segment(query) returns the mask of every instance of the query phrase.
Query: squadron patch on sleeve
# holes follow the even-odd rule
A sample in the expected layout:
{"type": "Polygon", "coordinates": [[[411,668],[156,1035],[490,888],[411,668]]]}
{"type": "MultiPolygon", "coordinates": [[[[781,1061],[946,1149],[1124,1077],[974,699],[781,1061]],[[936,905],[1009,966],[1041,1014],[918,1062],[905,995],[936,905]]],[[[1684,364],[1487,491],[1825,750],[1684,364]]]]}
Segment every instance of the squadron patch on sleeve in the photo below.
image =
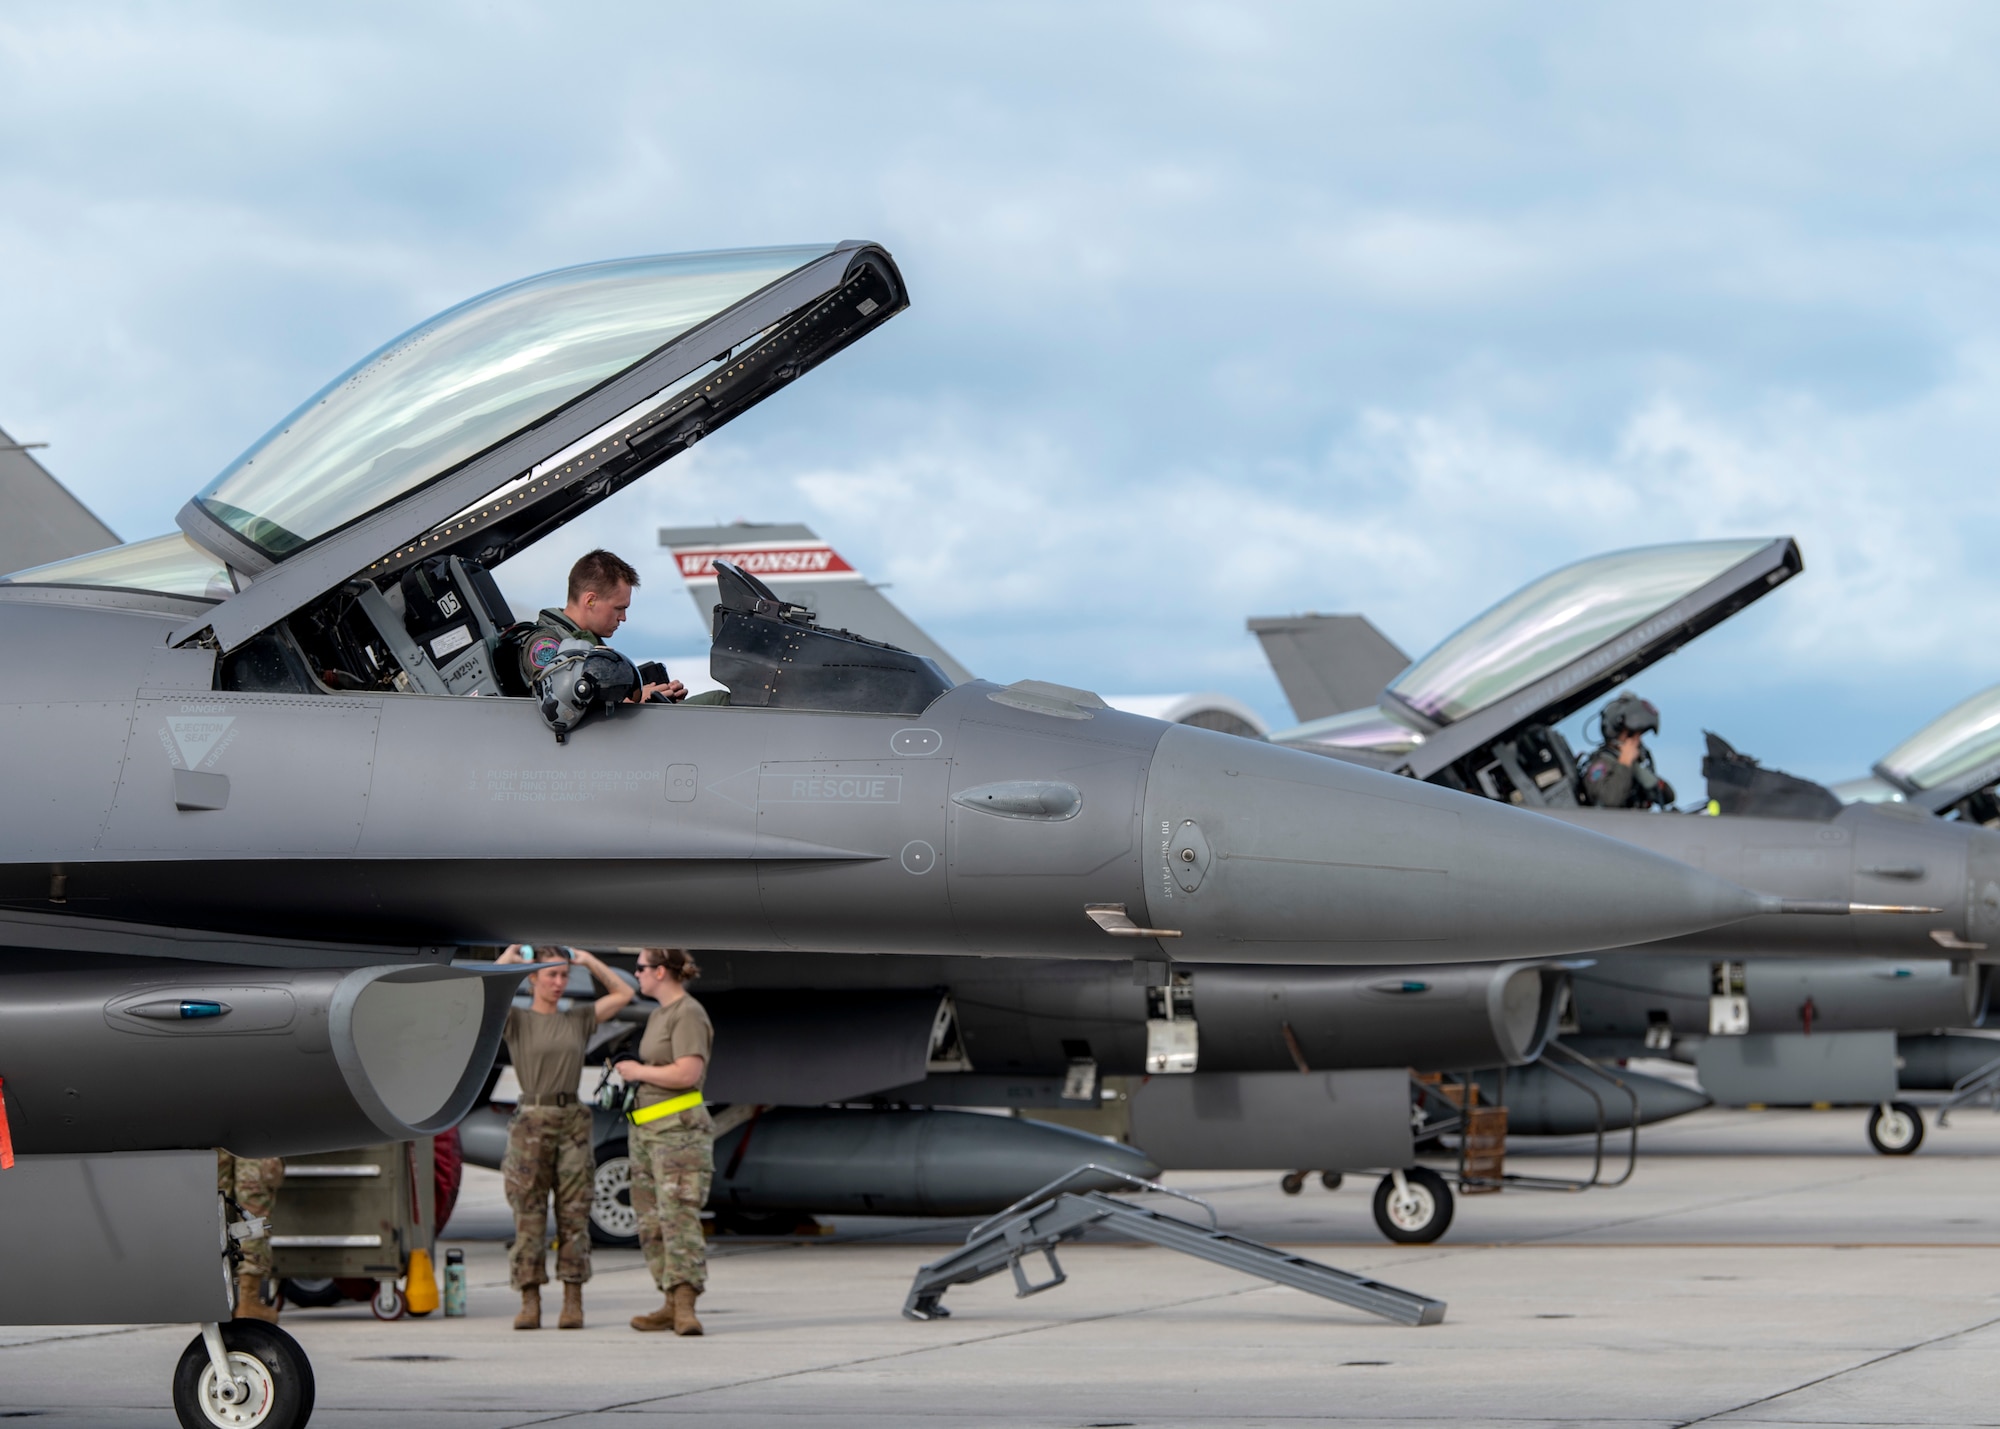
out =
{"type": "Polygon", "coordinates": [[[526,651],[529,664],[537,669],[545,669],[554,662],[561,644],[561,638],[554,634],[537,635],[529,644],[526,651]]]}

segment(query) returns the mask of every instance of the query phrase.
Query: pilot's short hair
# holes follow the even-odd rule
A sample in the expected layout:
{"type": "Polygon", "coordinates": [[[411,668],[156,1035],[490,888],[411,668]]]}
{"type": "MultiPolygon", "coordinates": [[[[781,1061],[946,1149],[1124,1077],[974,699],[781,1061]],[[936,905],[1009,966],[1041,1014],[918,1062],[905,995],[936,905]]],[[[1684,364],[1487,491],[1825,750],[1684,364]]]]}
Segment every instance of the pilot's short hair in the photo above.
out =
{"type": "Polygon", "coordinates": [[[622,582],[636,589],[640,584],[640,575],[634,567],[613,553],[600,548],[588,552],[573,565],[568,578],[567,599],[573,602],[586,592],[609,597],[622,582]]]}

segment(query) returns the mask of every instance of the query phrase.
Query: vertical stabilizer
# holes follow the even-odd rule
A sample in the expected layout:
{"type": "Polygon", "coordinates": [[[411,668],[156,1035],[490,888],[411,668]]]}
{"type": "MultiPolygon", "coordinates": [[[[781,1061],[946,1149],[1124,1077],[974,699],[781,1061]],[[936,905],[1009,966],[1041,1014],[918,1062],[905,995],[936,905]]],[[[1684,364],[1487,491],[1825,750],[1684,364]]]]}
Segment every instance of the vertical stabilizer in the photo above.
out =
{"type": "Polygon", "coordinates": [[[706,626],[719,596],[712,562],[722,558],[758,577],[780,598],[817,612],[817,624],[888,643],[935,661],[956,684],[973,678],[969,671],[911,621],[882,592],[804,524],[736,523],[726,526],[660,529],[659,542],[673,553],[677,568],[706,626]]]}
{"type": "Polygon", "coordinates": [[[1247,627],[1258,636],[1297,718],[1302,723],[1375,704],[1388,683],[1410,665],[1410,658],[1362,615],[1309,615],[1251,618],[1247,627]]]}
{"type": "Polygon", "coordinates": [[[12,572],[120,544],[119,538],[66,489],[4,430],[0,430],[0,573],[12,572]]]}

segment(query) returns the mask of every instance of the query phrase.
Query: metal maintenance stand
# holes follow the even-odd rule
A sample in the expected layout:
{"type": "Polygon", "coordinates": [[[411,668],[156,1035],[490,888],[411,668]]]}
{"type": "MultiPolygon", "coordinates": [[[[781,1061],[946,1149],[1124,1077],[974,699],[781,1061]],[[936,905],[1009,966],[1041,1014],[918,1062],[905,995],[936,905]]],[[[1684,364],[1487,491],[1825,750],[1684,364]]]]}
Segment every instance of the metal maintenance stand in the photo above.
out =
{"type": "Polygon", "coordinates": [[[1219,1231],[1213,1207],[1205,1201],[1093,1163],[1079,1167],[974,1228],[964,1247],[919,1269],[903,1309],[904,1317],[926,1321],[950,1315],[940,1302],[947,1288],[1011,1270],[1019,1299],[1052,1288],[1067,1280],[1054,1252],[1058,1243],[1079,1238],[1090,1227],[1101,1223],[1132,1237],[1333,1300],[1404,1325],[1436,1324],[1444,1320],[1445,1303],[1219,1231]],[[1166,1195],[1200,1206],[1209,1216],[1208,1228],[1151,1211],[1101,1191],[1067,1192],[1060,1188],[1088,1172],[1122,1181],[1138,1189],[1166,1195]],[[1051,1276],[1040,1283],[1030,1283],[1021,1261],[1035,1251],[1045,1256],[1051,1276]]]}

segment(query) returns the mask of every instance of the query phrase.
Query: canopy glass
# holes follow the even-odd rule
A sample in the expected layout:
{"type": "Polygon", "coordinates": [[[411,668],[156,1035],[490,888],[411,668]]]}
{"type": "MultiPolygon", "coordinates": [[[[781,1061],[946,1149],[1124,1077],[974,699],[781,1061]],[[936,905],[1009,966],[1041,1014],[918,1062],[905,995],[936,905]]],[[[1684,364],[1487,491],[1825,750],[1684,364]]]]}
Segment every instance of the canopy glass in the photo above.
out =
{"type": "Polygon", "coordinates": [[[1586,559],[1539,578],[1462,627],[1390,684],[1388,691],[1422,715],[1446,725],[1508,697],[1636,626],[1770,544],[1766,538],[1685,543],[1634,549],[1586,559]]]}
{"type": "Polygon", "coordinates": [[[1873,776],[1861,776],[1832,784],[1826,787],[1844,804],[1865,803],[1898,804],[1905,801],[1905,795],[1886,781],[1873,776]]]}
{"type": "Polygon", "coordinates": [[[559,409],[735,303],[833,250],[831,244],[635,258],[588,264],[514,282],[448,309],[371,354],[309,399],[216,478],[195,500],[209,515],[276,560],[404,495],[559,409]]]}
{"type": "Polygon", "coordinates": [[[1877,766],[1889,776],[1921,791],[1949,783],[2000,757],[2000,685],[1975,695],[1952,708],[1891,751],[1877,766]]]}
{"type": "Polygon", "coordinates": [[[1424,737],[1376,705],[1318,719],[1270,736],[1271,742],[1293,747],[1366,751],[1387,756],[1407,754],[1423,742],[1424,737]]]}
{"type": "Polygon", "coordinates": [[[178,532],[92,552],[14,573],[5,578],[8,583],[88,586],[217,599],[225,597],[233,590],[223,563],[178,532]]]}

